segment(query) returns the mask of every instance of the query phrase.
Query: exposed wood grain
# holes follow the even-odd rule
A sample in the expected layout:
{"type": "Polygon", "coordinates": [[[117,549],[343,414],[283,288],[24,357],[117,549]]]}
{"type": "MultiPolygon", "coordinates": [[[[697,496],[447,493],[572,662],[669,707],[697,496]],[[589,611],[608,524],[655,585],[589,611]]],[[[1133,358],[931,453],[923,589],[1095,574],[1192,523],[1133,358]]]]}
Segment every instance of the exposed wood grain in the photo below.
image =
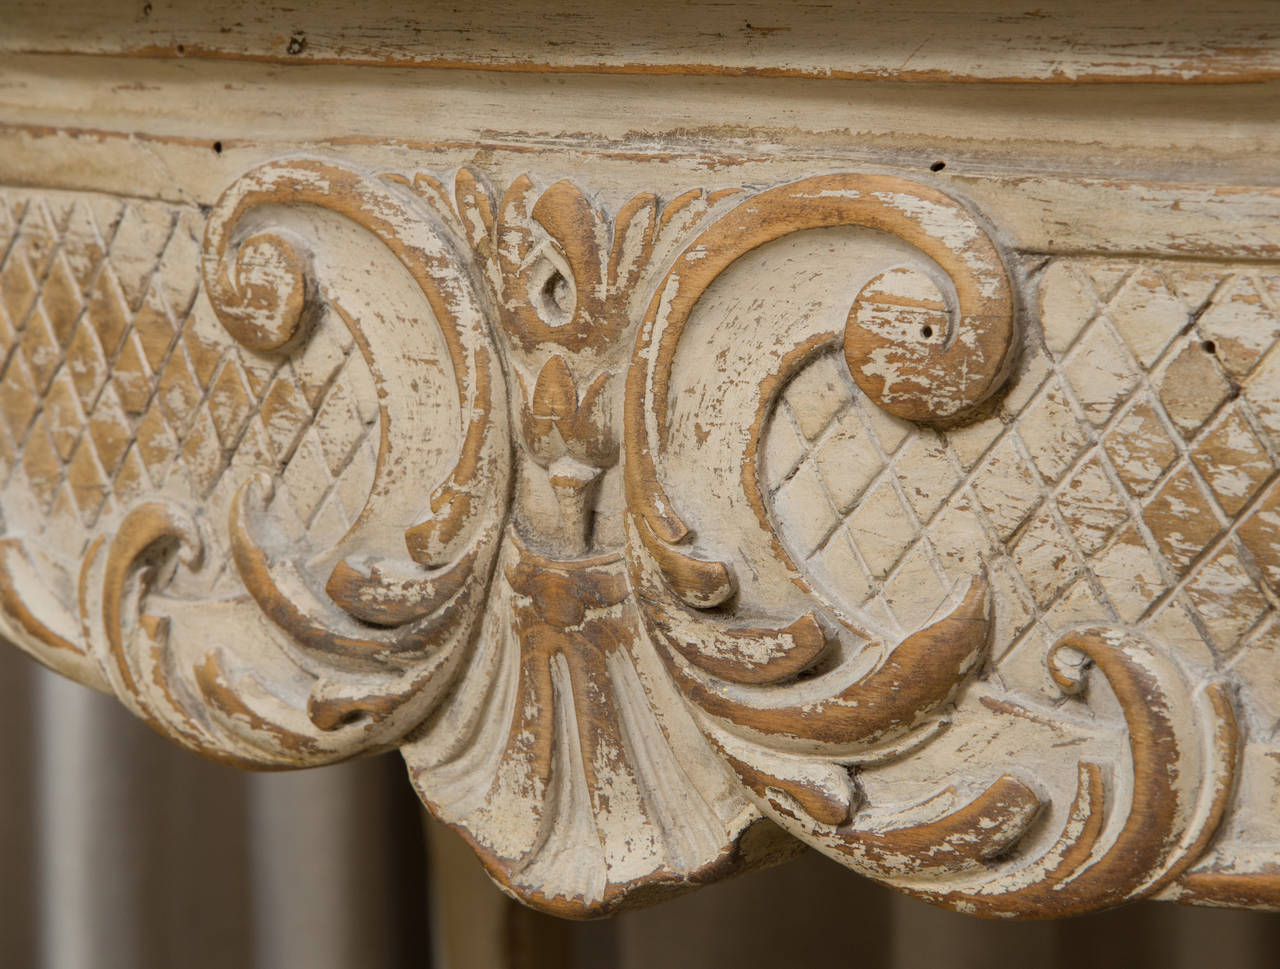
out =
{"type": "Polygon", "coordinates": [[[934,81],[1244,83],[1277,76],[1280,70],[1276,15],[1267,4],[1237,2],[1209,8],[1193,3],[1130,3],[1121,8],[1095,0],[1054,0],[1023,12],[994,4],[848,1],[779,5],[763,0],[744,0],[731,6],[664,0],[641,9],[620,2],[504,2],[469,8],[424,9],[419,3],[380,1],[357,10],[334,0],[297,8],[225,1],[214,11],[190,0],[141,7],[129,0],[60,0],[51,6],[20,0],[11,3],[3,49],[15,52],[103,52],[150,56],[215,57],[290,63],[338,63],[474,68],[503,71],[840,77],[934,81]]]}

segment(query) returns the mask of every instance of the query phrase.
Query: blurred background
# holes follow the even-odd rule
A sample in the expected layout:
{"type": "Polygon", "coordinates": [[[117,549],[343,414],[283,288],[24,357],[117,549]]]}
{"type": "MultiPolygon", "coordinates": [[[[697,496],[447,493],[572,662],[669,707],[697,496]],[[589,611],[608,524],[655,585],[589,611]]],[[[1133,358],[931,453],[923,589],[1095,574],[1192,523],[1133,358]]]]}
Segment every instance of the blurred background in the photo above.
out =
{"type": "Polygon", "coordinates": [[[397,754],[295,774],[249,774],[212,764],[179,749],[132,718],[117,702],[47,673],[15,649],[0,648],[0,945],[0,965],[7,969],[537,969],[755,969],[847,963],[863,969],[1067,969],[1271,969],[1280,963],[1280,916],[1140,903],[1115,912],[1054,923],[992,923],[941,911],[880,888],[816,854],[690,894],[652,909],[591,923],[564,922],[531,912],[501,896],[457,836],[425,818],[397,754]]]}

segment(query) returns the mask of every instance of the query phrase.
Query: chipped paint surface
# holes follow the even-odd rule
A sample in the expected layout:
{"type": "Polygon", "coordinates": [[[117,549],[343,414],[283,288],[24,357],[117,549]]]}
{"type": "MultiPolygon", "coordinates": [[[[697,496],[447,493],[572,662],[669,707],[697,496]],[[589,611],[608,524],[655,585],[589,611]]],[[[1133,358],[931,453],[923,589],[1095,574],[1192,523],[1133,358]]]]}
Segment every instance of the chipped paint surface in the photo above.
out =
{"type": "MultiPolygon", "coordinates": [[[[1235,897],[1239,884],[1214,881],[1268,832],[1266,784],[1236,785],[1237,768],[1271,743],[1256,727],[1280,714],[1260,677],[1277,635],[1280,288],[1275,279],[1274,192],[1004,171],[950,183],[882,162],[853,173],[826,136],[792,130],[756,150],[702,128],[667,158],[533,129],[451,145],[351,139],[352,162],[304,138],[296,157],[255,141],[228,148],[247,175],[183,162],[168,175],[211,207],[19,188],[0,194],[0,444],[6,536],[0,547],[0,632],[68,675],[119,694],[136,712],[192,748],[239,765],[302,766],[398,745],[427,807],[461,832],[507,892],[558,915],[599,915],[675,893],[812,845],[852,868],[954,909],[1004,917],[1066,914],[1146,896],[1235,897]],[[1086,219],[1125,212],[1115,236],[1086,219]]],[[[29,150],[85,135],[4,127],[29,150]]],[[[196,148],[165,134],[148,151],[175,160],[196,148]]]]}
{"type": "Polygon", "coordinates": [[[182,0],[139,16],[134,7],[119,0],[91,4],[81,0],[61,0],[51,9],[25,0],[14,7],[2,50],[99,53],[150,56],[177,54],[182,57],[298,64],[338,62],[383,67],[394,65],[523,72],[833,78],[850,77],[921,82],[963,81],[1230,83],[1274,77],[1280,66],[1267,8],[1248,3],[1228,3],[1212,14],[1199,8],[1159,8],[1159,18],[1143,3],[1100,18],[1096,5],[1078,0],[1054,0],[1030,11],[1012,13],[1000,5],[914,0],[897,5],[892,16],[873,16],[857,5],[803,5],[783,10],[765,0],[739,0],[732,9],[695,7],[669,0],[641,10],[624,3],[575,0],[557,9],[553,46],[543,42],[549,26],[543,10],[511,1],[451,13],[389,5],[355,13],[340,2],[319,2],[303,16],[293,7],[226,0],[221,17],[211,22],[200,4],[182,0]]]}

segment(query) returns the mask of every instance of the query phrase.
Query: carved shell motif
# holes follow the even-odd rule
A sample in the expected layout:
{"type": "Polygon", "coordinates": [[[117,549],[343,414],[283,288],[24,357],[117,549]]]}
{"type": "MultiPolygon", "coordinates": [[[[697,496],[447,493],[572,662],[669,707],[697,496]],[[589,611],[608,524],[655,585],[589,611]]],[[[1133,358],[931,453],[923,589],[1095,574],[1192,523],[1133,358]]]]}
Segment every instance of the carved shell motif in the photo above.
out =
{"type": "MultiPolygon", "coordinates": [[[[133,357],[148,358],[154,386],[120,412],[146,482],[131,488],[117,471],[111,506],[82,527],[83,541],[55,541],[57,508],[14,515],[0,551],[0,632],[57,670],[115,694],[160,731],[203,754],[251,768],[301,767],[399,746],[425,805],[470,841],[494,878],[519,899],[561,915],[597,916],[780,859],[807,843],[865,874],[954,909],[1012,917],[1072,914],[1159,892],[1213,894],[1213,873],[1186,876],[1213,842],[1233,790],[1241,740],[1227,683],[1163,641],[1161,626],[1117,607],[1059,609],[1067,593],[1028,584],[1024,557],[1068,545],[1090,576],[1101,575],[1113,541],[1080,536],[1053,474],[1015,521],[1007,481],[1035,446],[1013,438],[1001,414],[1054,405],[1058,376],[1026,390],[1017,373],[1047,367],[1036,326],[1020,328],[1011,273],[987,230],[965,206],[932,187],[882,175],[832,173],[766,189],[635,196],[611,211],[571,182],[518,178],[501,194],[466,169],[447,179],[378,174],[302,157],[265,164],[236,180],[208,216],[190,328],[158,349],[141,306],[111,357],[118,388],[133,357]],[[194,377],[193,417],[184,417],[178,360],[194,377]]],[[[1065,425],[1092,455],[1106,416],[1065,425]]]]}

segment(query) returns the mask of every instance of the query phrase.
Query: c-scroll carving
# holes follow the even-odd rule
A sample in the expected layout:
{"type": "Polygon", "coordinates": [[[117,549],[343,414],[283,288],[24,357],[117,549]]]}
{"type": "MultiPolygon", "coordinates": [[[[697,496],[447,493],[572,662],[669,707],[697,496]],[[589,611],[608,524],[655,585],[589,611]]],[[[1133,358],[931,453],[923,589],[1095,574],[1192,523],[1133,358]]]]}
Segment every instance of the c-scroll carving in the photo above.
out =
{"type": "Polygon", "coordinates": [[[689,246],[666,276],[650,304],[639,335],[627,389],[628,498],[642,543],[661,564],[673,589],[690,605],[706,608],[721,604],[733,591],[727,566],[680,554],[675,548],[691,536],[663,489],[657,467],[667,434],[671,366],[690,311],[710,283],[743,254],[792,233],[838,226],[857,226],[898,236],[946,271],[950,300],[933,280],[918,270],[896,270],[868,283],[851,308],[844,346],[851,371],[876,402],[888,410],[916,420],[955,420],[987,398],[1007,376],[1015,352],[1012,292],[1003,264],[990,238],[961,206],[935,190],[892,177],[831,175],[802,181],[758,194],[713,225],[689,246]],[[929,321],[913,333],[913,325],[922,311],[929,321]]]}
{"type": "Polygon", "coordinates": [[[414,371],[415,317],[383,304],[355,313],[342,310],[351,293],[336,293],[328,299],[356,339],[379,388],[381,441],[369,502],[339,546],[322,558],[334,562],[323,593],[311,589],[304,566],[285,564],[286,550],[261,539],[271,483],[246,482],[232,509],[231,547],[240,576],[264,613],[323,668],[364,669],[367,678],[352,685],[345,677],[319,682],[308,701],[310,721],[327,732],[364,720],[371,729],[392,718],[391,734],[420,718],[445,689],[471,637],[504,520],[509,457],[502,373],[467,264],[431,212],[396,185],[327,163],[299,160],[266,166],[242,178],[226,193],[210,219],[206,235],[205,275],[211,300],[227,331],[251,349],[276,351],[305,336],[306,317],[315,312],[314,254],[299,247],[299,231],[264,232],[257,213],[287,201],[291,213],[310,205],[346,218],[387,248],[412,280],[444,340],[457,390],[460,446],[453,464],[422,507],[416,485],[427,478],[419,436],[435,415],[422,413],[415,387],[424,376],[414,371]],[[407,558],[386,557],[386,538],[399,529],[407,558]]]}
{"type": "MultiPolygon", "coordinates": [[[[909,410],[916,418],[955,419],[993,393],[1008,370],[1015,345],[1011,288],[1000,257],[988,237],[960,205],[932,190],[896,179],[867,176],[823,176],[763,192],[740,204],[697,237],[671,268],[650,303],[638,340],[627,389],[627,491],[634,537],[633,572],[649,631],[672,658],[671,670],[695,705],[715,718],[783,744],[817,743],[841,756],[851,756],[906,731],[953,696],[959,684],[981,661],[986,641],[986,583],[977,577],[955,614],[905,640],[876,671],[853,673],[858,664],[847,653],[834,669],[786,689],[775,689],[831,654],[829,638],[862,631],[833,617],[824,624],[812,612],[785,620],[775,628],[732,628],[705,611],[724,604],[735,592],[730,564],[683,551],[693,536],[661,484],[661,457],[667,446],[672,370],[689,315],[710,285],[745,254],[794,233],[848,226],[894,234],[945,271],[950,301],[930,311],[939,332],[924,337],[898,316],[915,312],[865,314],[859,309],[879,283],[867,284],[849,312],[848,357],[882,406],[909,410]]],[[[784,359],[784,367],[796,367],[836,336],[814,337],[784,359]]],[[[759,421],[747,431],[747,465],[758,448],[759,421]]],[[[782,381],[761,385],[761,409],[771,403],[782,381]]],[[[915,270],[894,270],[916,282],[928,277],[915,270]]],[[[792,579],[803,587],[802,575],[786,560],[792,579]]]]}
{"type": "MultiPolygon", "coordinates": [[[[1052,814],[1060,819],[1056,838],[1038,837],[1039,851],[1022,848],[1010,855],[1055,799],[1042,793],[1033,765],[1000,776],[973,800],[956,806],[955,788],[896,812],[871,812],[850,822],[821,817],[771,778],[758,778],[752,788],[780,823],[839,861],[926,900],[972,914],[1006,918],[1049,918],[1079,914],[1153,894],[1173,882],[1201,856],[1222,821],[1235,781],[1241,742],[1231,693],[1221,681],[1195,688],[1160,648],[1116,631],[1091,629],[1064,638],[1049,652],[1055,678],[1068,696],[1082,693],[1087,667],[1096,666],[1121,707],[1128,739],[1128,762],[1116,764],[1080,759],[1073,791],[1052,814]]],[[[981,701],[1003,723],[1009,717],[1032,721],[1069,744],[1075,729],[1067,711],[1041,711],[987,694],[981,701]]]]}
{"type": "MultiPolygon", "coordinates": [[[[113,366],[156,376],[123,423],[158,468],[65,550],[12,534],[0,541],[0,632],[66,674],[116,694],[159,731],[202,753],[241,766],[288,769],[399,745],[426,806],[465,837],[507,892],[558,915],[602,915],[813,846],[853,869],[938,904],[1000,918],[1072,914],[1148,896],[1228,897],[1247,883],[1223,861],[1196,869],[1228,822],[1248,721],[1215,664],[1166,641],[1187,627],[1132,620],[1112,602],[1099,605],[1103,511],[1140,525],[1149,497],[1105,507],[1112,414],[1079,414],[1050,391],[1077,379],[1082,357],[1046,361],[1037,326],[1019,328],[1013,292],[1043,267],[1005,249],[966,206],[931,187],[886,176],[831,174],[764,189],[610,196],[569,180],[520,175],[496,190],[481,173],[383,175],[300,157],[258,166],[231,185],[205,220],[202,294],[179,335],[157,347],[134,345],[113,366]],[[1021,425],[1033,413],[1103,471],[1068,483],[1063,468],[1026,474],[1024,493],[1004,492],[1009,477],[1045,455],[1021,425]],[[320,417],[358,424],[349,447],[314,440],[320,417]],[[1082,577],[1070,602],[1042,578],[1068,574],[1072,555],[1082,577]],[[1005,513],[1014,498],[1044,507],[1031,524],[1005,513]],[[300,518],[293,489],[326,489],[300,518]],[[182,433],[164,448],[150,437],[166,419],[182,433]],[[328,520],[313,510],[336,495],[347,503],[328,520]],[[183,401],[199,409],[203,427],[175,412],[183,401]],[[180,363],[202,389],[184,398],[180,363]],[[312,433],[312,463],[294,443],[312,433]],[[257,447],[275,433],[287,447],[257,447]]],[[[1231,430],[1230,451],[1259,430],[1256,416],[1233,404],[1234,425],[1200,435],[1173,396],[1180,483],[1203,474],[1223,498],[1204,557],[1247,547],[1243,569],[1270,568],[1275,464],[1255,458],[1247,497],[1204,447],[1231,430]]],[[[1181,350],[1180,366],[1206,368],[1203,345],[1181,350]]]]}
{"type": "MultiPolygon", "coordinates": [[[[984,229],[957,203],[923,187],[865,177],[827,176],[764,192],[743,203],[692,241],[653,297],[639,337],[628,389],[628,489],[633,579],[647,628],[705,729],[766,814],[793,833],[852,867],[943,904],[989,915],[1043,916],[1087,910],[1159,891],[1199,856],[1221,820],[1237,757],[1234,711],[1224,686],[1213,683],[1195,698],[1185,676],[1160,650],[1120,633],[1091,632],[1063,640],[1051,653],[1055,660],[1074,649],[1100,668],[1121,706],[1130,741],[1132,798],[1127,808],[1105,765],[1083,759],[1060,839],[1037,855],[1037,822],[1059,810],[1034,773],[995,766],[967,799],[953,783],[923,800],[896,807],[869,802],[859,789],[860,773],[911,761],[911,753],[947,727],[946,710],[985,665],[993,608],[985,575],[975,576],[942,616],[887,649],[875,646],[857,617],[839,609],[779,617],[777,624],[736,629],[726,615],[750,613],[753,604],[738,597],[729,563],[692,547],[716,548],[715,533],[694,535],[664,486],[662,471],[671,436],[678,349],[700,299],[746,254],[795,233],[849,224],[895,235],[918,253],[861,283],[842,328],[803,327],[758,386],[753,424],[743,429],[742,492],[786,581],[813,595],[811,584],[780,539],[759,483],[761,430],[792,377],[838,344],[853,382],[874,405],[898,418],[954,426],[999,389],[1016,355],[1012,286],[1000,255],[984,229]]],[[[1015,701],[988,697],[989,710],[1036,719],[1015,701]]],[[[1055,665],[1059,685],[1076,693],[1080,685],[1055,665]]],[[[1068,735],[1073,727],[1049,715],[1042,722],[1068,735]]],[[[721,293],[711,313],[726,313],[733,300],[721,293]]]]}
{"type": "MultiPolygon", "coordinates": [[[[230,507],[224,542],[249,598],[190,594],[217,580],[218,558],[200,554],[223,526],[164,496],[137,505],[125,515],[115,538],[98,537],[89,547],[79,572],[77,620],[52,600],[17,627],[41,654],[62,650],[78,678],[110,688],[157,728],[201,752],[247,766],[298,767],[389,746],[427,714],[449,687],[473,640],[509,501],[509,442],[502,370],[488,330],[487,312],[467,259],[432,211],[399,185],[335,163],[303,158],[270,163],[241,176],[215,205],[206,225],[203,264],[206,295],[219,320],[249,358],[239,372],[280,376],[272,386],[293,394],[283,362],[305,355],[321,328],[343,327],[372,382],[376,448],[371,486],[349,529],[330,547],[316,547],[277,514],[272,498],[282,485],[264,467],[245,476],[230,507]],[[185,576],[178,594],[167,588],[177,570],[185,576]],[[437,389],[442,377],[453,386],[452,401],[437,389]]],[[[13,546],[6,553],[30,561],[31,551],[13,546]]]]}

